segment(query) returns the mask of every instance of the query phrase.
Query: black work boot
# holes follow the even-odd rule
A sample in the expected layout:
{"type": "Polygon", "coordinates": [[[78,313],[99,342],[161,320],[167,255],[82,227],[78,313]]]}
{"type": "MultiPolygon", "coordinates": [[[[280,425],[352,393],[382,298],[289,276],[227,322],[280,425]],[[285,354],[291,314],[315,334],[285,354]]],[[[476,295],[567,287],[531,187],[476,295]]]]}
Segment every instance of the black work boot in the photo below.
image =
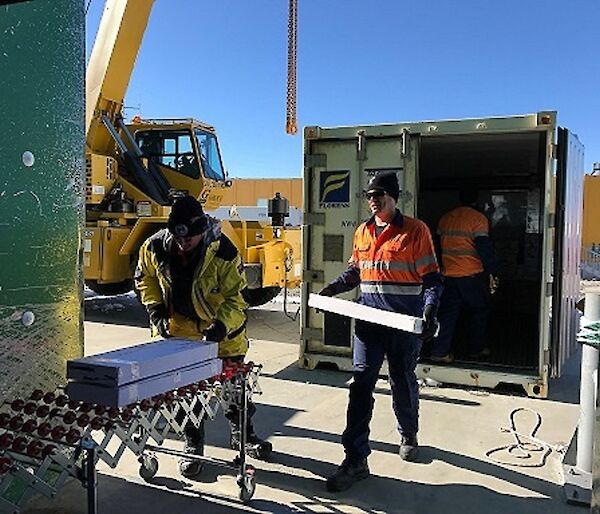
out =
{"type": "MultiPolygon", "coordinates": [[[[246,441],[246,454],[253,458],[266,461],[269,459],[272,451],[272,444],[268,441],[266,441],[257,436],[252,430],[247,436],[246,441]]],[[[240,431],[232,426],[230,441],[230,447],[239,452],[240,446],[240,431]]]]}
{"type": "MultiPolygon", "coordinates": [[[[253,402],[249,402],[247,410],[246,441],[246,446],[245,450],[247,455],[253,458],[260,460],[267,461],[271,455],[272,449],[272,444],[262,439],[256,435],[253,427],[252,418],[256,411],[256,407],[253,402]]],[[[239,426],[240,422],[239,415],[239,411],[237,405],[230,405],[225,414],[230,424],[230,447],[238,452],[240,448],[240,431],[239,426]]]]}
{"type": "Polygon", "coordinates": [[[345,459],[334,474],[329,477],[326,482],[326,487],[329,492],[340,492],[348,489],[357,481],[367,478],[370,474],[366,458],[357,462],[351,462],[345,459]]]}
{"type": "MultiPolygon", "coordinates": [[[[191,455],[204,456],[204,431],[199,431],[196,429],[189,430],[187,428],[184,437],[185,439],[184,452],[191,455]]],[[[203,467],[203,462],[181,458],[178,463],[179,471],[181,475],[187,478],[193,478],[199,475],[202,471],[203,467]]]]}
{"type": "Polygon", "coordinates": [[[417,459],[418,453],[418,443],[416,435],[402,435],[399,450],[399,454],[401,458],[406,461],[413,462],[417,459]]]}

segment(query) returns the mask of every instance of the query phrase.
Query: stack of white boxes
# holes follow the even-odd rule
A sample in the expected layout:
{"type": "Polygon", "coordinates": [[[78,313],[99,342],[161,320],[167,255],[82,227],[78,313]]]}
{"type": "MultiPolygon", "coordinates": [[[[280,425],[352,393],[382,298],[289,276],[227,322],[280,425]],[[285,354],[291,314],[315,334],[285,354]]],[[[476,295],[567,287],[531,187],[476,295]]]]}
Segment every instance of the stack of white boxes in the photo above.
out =
{"type": "Polygon", "coordinates": [[[67,377],[69,381],[66,392],[70,399],[119,408],[220,374],[222,370],[222,361],[217,358],[218,350],[218,343],[171,338],[164,340],[155,341],[70,361],[67,364],[67,377]]]}

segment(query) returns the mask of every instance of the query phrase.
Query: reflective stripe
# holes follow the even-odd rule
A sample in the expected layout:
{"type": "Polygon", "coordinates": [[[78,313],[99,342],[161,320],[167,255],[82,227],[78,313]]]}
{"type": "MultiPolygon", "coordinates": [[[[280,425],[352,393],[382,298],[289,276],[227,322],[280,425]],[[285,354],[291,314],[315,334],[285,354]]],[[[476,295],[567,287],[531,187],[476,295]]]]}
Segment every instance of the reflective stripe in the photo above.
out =
{"type": "Polygon", "coordinates": [[[442,251],[444,255],[453,256],[472,256],[479,257],[477,250],[473,249],[465,249],[447,248],[443,248],[442,251]]]}
{"type": "Polygon", "coordinates": [[[372,293],[399,295],[420,295],[422,291],[422,285],[409,285],[387,284],[369,284],[361,283],[360,287],[362,293],[372,293]]]}
{"type": "Polygon", "coordinates": [[[417,259],[414,263],[410,262],[401,262],[395,261],[391,262],[387,261],[360,261],[359,265],[360,269],[369,270],[380,270],[403,271],[409,270],[410,271],[416,271],[416,268],[431,265],[437,263],[435,256],[427,256],[417,259]]]}
{"type": "Polygon", "coordinates": [[[438,229],[438,235],[446,237],[463,237],[473,239],[477,237],[488,236],[488,232],[478,231],[468,231],[452,229],[438,229]]]}
{"type": "Polygon", "coordinates": [[[418,267],[429,266],[427,265],[437,264],[437,260],[435,256],[431,255],[429,256],[425,256],[420,258],[415,261],[415,265],[418,267]]]}
{"type": "Polygon", "coordinates": [[[369,270],[390,270],[397,271],[399,270],[406,271],[406,270],[413,271],[417,270],[414,263],[393,261],[394,262],[384,261],[360,261],[360,269],[369,270]]]}

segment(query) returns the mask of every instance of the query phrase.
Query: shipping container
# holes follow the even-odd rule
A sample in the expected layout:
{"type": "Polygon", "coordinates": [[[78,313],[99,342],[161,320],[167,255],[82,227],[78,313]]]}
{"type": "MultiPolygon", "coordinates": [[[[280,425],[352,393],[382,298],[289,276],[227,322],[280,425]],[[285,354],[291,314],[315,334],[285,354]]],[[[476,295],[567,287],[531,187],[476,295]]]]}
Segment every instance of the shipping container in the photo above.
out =
{"type": "MultiPolygon", "coordinates": [[[[559,376],[564,363],[576,346],[575,337],[578,319],[575,304],[579,297],[579,270],[583,172],[583,148],[575,135],[557,125],[556,111],[546,111],[527,115],[330,128],[305,127],[303,253],[304,278],[302,298],[300,365],[310,369],[322,363],[350,371],[352,364],[352,319],[333,314],[318,312],[307,307],[308,294],[318,291],[345,269],[350,256],[355,228],[370,215],[363,191],[370,177],[380,171],[396,171],[402,191],[397,207],[404,213],[423,220],[434,234],[440,217],[458,204],[458,192],[464,185],[474,185],[478,188],[479,202],[490,221],[491,234],[500,266],[500,288],[494,296],[487,329],[487,344],[492,352],[488,362],[470,362],[462,357],[465,351],[461,338],[466,320],[462,319],[455,333],[453,350],[457,358],[453,365],[440,365],[421,360],[417,375],[445,383],[493,388],[501,384],[518,384],[531,396],[546,397],[549,378],[559,376]]],[[[339,296],[351,300],[358,296],[356,290],[339,296]]]]}

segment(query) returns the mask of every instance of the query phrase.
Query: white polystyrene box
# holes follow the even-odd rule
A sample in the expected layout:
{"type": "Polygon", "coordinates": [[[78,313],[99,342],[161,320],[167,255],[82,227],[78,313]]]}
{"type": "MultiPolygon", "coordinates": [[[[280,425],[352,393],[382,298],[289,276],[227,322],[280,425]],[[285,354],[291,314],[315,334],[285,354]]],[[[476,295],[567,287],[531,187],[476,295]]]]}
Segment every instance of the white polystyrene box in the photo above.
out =
{"type": "Polygon", "coordinates": [[[172,338],[145,343],[108,352],[68,361],[67,366],[67,379],[76,381],[101,384],[108,386],[120,386],[210,360],[218,357],[218,343],[172,338]]]}

